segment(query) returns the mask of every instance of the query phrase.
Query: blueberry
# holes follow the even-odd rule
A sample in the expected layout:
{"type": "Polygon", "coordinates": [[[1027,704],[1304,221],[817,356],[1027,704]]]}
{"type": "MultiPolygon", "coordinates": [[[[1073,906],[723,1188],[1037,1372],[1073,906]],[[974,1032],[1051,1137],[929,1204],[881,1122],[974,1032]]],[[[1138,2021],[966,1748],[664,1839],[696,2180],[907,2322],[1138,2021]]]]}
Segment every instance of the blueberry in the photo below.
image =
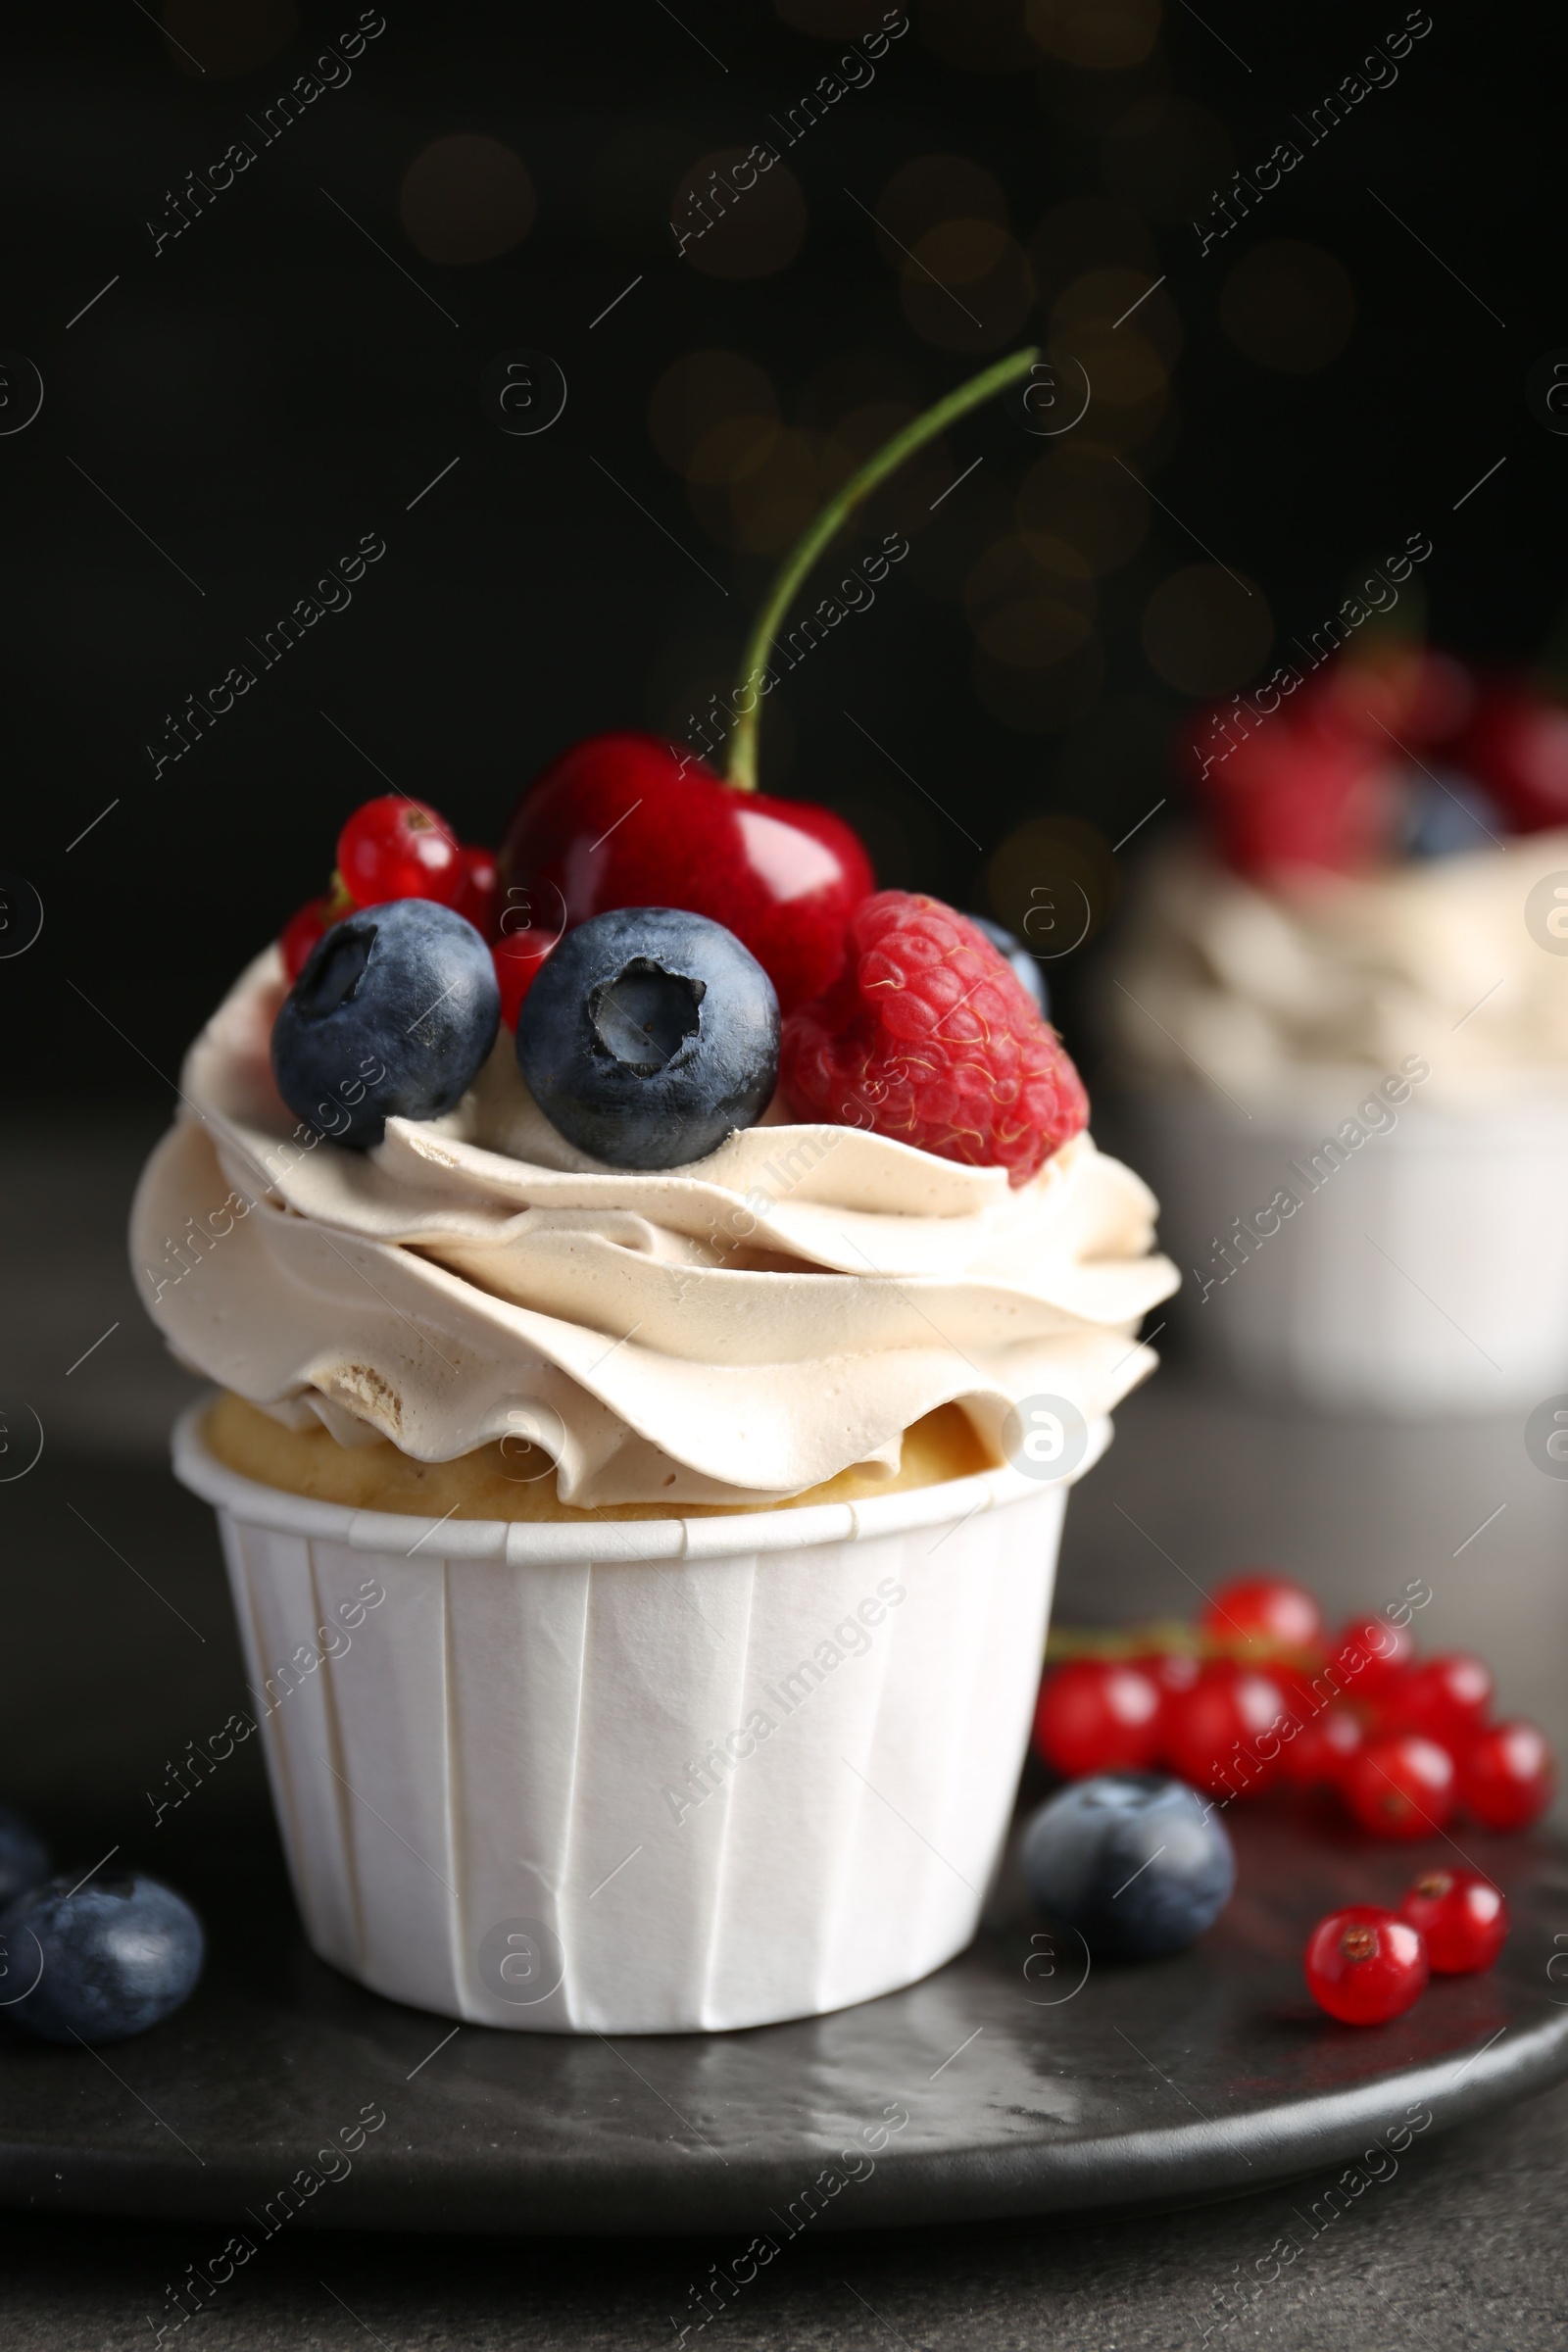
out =
{"type": "Polygon", "coordinates": [[[1043,1017],[1049,1017],[1049,994],[1045,978],[1034,956],[1020,940],[1003,925],[979,915],[971,915],[970,919],[1009,964],[1036,1004],[1043,1017]]]}
{"type": "Polygon", "coordinates": [[[48,1876],[50,1865],[48,1851],[36,1835],[21,1818],[6,1808],[0,1806],[0,1909],[48,1876]]]}
{"type": "Polygon", "coordinates": [[[7,2014],[49,2041],[113,2041],[138,2034],[161,2022],[186,1999],[200,1976],[205,1950],[202,1927],[188,1902],[162,1883],[139,1874],[114,1872],[79,1883],[61,1875],[18,1897],[0,1916],[0,1964],[23,1996],[8,1992],[7,2014]]]}
{"type": "Polygon", "coordinates": [[[1508,827],[1499,809],[1485,791],[1464,775],[1450,773],[1441,776],[1418,776],[1412,779],[1404,819],[1405,845],[1409,856],[1426,860],[1478,851],[1504,835],[1508,827]]]}
{"type": "Polygon", "coordinates": [[[649,1169],[684,1165],[710,1154],[733,1130],[753,1125],[772,1098],[778,1067],[779,1012],[774,987],[760,964],[731,932],[701,914],[653,906],[606,912],[568,932],[542,966],[519,1011],[515,1042],[518,1064],[537,1104],[569,1142],[609,1165],[649,1169]]]}
{"type": "Polygon", "coordinates": [[[1180,1781],[1152,1774],[1120,1772],[1098,1775],[1072,1784],[1037,1810],[1026,1828],[1020,1854],[1021,1870],[1032,1899],[1041,1911],[1079,1930],[1096,1957],[1151,1958],[1181,1950],[1211,1926],[1235,1887],[1235,1858],[1227,1832],[1192,1788],[1180,1781]]]}
{"type": "Polygon", "coordinates": [[[500,1022],[500,996],[491,953],[475,928],[457,912],[432,901],[407,898],[354,912],[326,931],[312,952],[272,1027],[271,1059],[278,1092],[300,1119],[344,1145],[363,1150],[381,1143],[388,1115],[428,1120],[455,1106],[491,1052],[500,1022]]]}

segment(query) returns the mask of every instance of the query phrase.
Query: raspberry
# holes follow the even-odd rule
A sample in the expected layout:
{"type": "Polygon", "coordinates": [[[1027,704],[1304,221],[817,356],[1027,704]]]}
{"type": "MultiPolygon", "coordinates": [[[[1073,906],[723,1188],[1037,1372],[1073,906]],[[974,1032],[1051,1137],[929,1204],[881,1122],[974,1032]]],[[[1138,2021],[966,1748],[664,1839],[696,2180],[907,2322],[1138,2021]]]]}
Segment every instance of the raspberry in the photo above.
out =
{"type": "Polygon", "coordinates": [[[1088,1124],[1088,1099],[1075,1067],[1015,973],[975,925],[938,900],[887,890],[863,901],[850,921],[845,970],[827,994],[790,1014],[783,1027],[780,1069],[786,1094],[797,1116],[863,1127],[955,1161],[1005,1167],[1013,1187],[1032,1179],[1050,1156],[1088,1124]]]}

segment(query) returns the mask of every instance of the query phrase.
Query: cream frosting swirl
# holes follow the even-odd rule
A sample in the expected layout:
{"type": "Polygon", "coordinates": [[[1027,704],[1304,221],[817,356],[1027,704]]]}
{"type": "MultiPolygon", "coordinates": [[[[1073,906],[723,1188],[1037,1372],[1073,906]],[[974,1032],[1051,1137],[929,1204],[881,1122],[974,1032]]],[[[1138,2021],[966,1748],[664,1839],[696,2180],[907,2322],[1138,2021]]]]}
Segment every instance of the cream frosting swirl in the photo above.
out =
{"type": "Polygon", "coordinates": [[[538,1442],[556,1460],[561,1499],[583,1506],[635,1501],[754,1502],[799,1494],[855,1464],[898,1466],[905,1428],[954,1399],[997,1452],[1008,1409],[1029,1396],[1066,1397],[1093,1423],[1154,1366],[1133,1336],[1145,1312],[1176,1288],[1175,1269],[1152,1251],[1154,1200],[1139,1179],[1081,1135],[1017,1191],[1001,1168],[968,1168],[855,1127],[788,1125],[777,1110],[690,1167],[644,1173],[607,1168],[568,1146],[528,1098],[505,1030],[475,1086],[454,1111],[429,1123],[390,1118],[382,1145],[365,1153],[311,1139],[278,1099],[269,1063],[270,1029],[286,985],[275,947],[246,971],[186,1055],[177,1121],[148,1162],[131,1214],[131,1253],[139,1288],[177,1357],[296,1427],[318,1418],[344,1444],[382,1436],[418,1460],[446,1460],[512,1434],[538,1442]]]}
{"type": "Polygon", "coordinates": [[[1446,858],[1408,862],[1369,877],[1302,876],[1288,889],[1264,891],[1221,866],[1198,844],[1175,839],[1146,861],[1102,1007],[1121,1063],[1135,1079],[1179,1079],[1237,1095],[1289,1092],[1314,1073],[1394,1069],[1411,1053],[1426,1056],[1433,1072],[1424,1097],[1482,1107],[1510,1094],[1568,1084],[1568,956],[1547,946],[1536,891],[1555,874],[1568,881],[1568,831],[1551,831],[1446,858]]]}

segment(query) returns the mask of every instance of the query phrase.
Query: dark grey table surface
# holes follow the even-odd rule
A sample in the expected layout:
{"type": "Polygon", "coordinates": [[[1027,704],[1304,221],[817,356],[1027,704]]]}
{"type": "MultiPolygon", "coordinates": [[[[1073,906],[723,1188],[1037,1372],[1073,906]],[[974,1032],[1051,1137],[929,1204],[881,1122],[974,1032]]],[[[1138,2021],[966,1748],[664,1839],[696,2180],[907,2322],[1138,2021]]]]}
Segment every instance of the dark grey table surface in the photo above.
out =
{"type": "MultiPolygon", "coordinates": [[[[142,1319],[119,1244],[128,1187],[149,1135],[128,1125],[109,1143],[59,1128],[0,1148],[0,1401],[30,1403],[45,1428],[44,1455],[24,1479],[0,1489],[1,1793],[38,1817],[64,1853],[91,1859],[117,1840],[147,1860],[146,1794],[194,1730],[223,1717],[241,1690],[211,1521],[163,1469],[162,1439],[187,1387],[142,1319]]],[[[1568,2264],[1561,2220],[1568,2176],[1568,2087],[1421,2145],[1288,2263],[1272,2250],[1323,2190],[1321,2180],[1169,2215],[801,2239],[711,2328],[732,2346],[1185,2347],[1223,2341],[1307,2347],[1558,2345],[1568,2324],[1568,2264]]],[[[1115,1448],[1072,1499],[1058,1596],[1059,1621],[1183,1613],[1205,1584],[1248,1560],[1269,1559],[1305,1578],[1333,1611],[1391,1598],[1418,1579],[1432,1595],[1416,1622],[1426,1647],[1474,1643],[1494,1662],[1506,1707],[1535,1716],[1568,1748],[1568,1490],[1532,1467],[1517,1420],[1434,1426],[1313,1420],[1194,1383],[1174,1361],[1121,1412],[1115,1448]]],[[[281,2233],[189,2328],[192,2347],[455,2347],[673,2344],[692,2283],[724,2249],[696,2241],[541,2242],[362,2236],[281,2233]]],[[[167,2286],[208,2252],[209,2228],[0,2216],[0,2342],[7,2352],[91,2352],[151,2343],[167,2286]]],[[[257,1759],[239,1750],[192,1833],[215,1841],[246,1832],[267,1810],[257,1759]]]]}

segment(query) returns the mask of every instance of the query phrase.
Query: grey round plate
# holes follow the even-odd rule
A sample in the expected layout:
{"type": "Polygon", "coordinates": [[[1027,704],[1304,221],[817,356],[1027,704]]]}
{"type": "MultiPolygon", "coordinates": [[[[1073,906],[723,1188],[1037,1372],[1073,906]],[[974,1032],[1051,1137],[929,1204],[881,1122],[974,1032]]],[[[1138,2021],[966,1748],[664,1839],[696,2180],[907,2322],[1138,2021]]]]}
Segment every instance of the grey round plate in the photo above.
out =
{"type": "Polygon", "coordinates": [[[1299,1954],[1314,1920],[1347,1901],[1392,1902],[1419,1870],[1458,1856],[1448,1841],[1374,1846],[1299,1814],[1266,1805],[1233,1815],[1241,1881],[1229,1912],[1198,1948],[1156,1965],[1090,1967],[1028,1921],[988,1934],[962,1958],[908,1991],[814,2021],[711,2036],[601,2039],[461,2028],[365,1992],[308,1954],[270,1845],[182,1874],[213,1931],[209,1976],[185,2011],[150,2035],[100,2051],[49,2048],[0,2029],[0,2196],[32,2209],[211,2218],[250,2239],[297,2226],[505,2232],[733,2232],[739,2261],[754,2234],[777,2245],[801,2230],[907,2226],[1183,2200],[1241,2191],[1342,2161],[1349,2196],[1420,2139],[1568,2075],[1568,1852],[1543,1838],[1492,1838],[1460,1832],[1464,1854],[1505,1888],[1515,1924],[1500,1964],[1484,1977],[1439,1980],[1406,2017],[1371,2031],[1335,2026],[1304,1995],[1299,1954]]]}

